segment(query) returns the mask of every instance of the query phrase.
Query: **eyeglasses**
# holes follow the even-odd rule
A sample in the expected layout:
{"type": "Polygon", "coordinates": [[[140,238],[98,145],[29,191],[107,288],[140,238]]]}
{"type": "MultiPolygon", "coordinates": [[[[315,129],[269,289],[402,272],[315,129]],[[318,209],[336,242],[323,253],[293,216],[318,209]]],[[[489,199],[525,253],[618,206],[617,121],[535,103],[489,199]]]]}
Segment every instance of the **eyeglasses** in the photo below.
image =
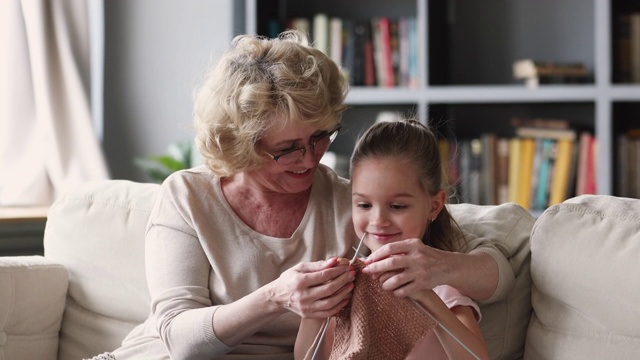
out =
{"type": "Polygon", "coordinates": [[[314,140],[312,140],[308,146],[292,149],[278,155],[274,155],[267,153],[278,165],[285,166],[294,163],[303,158],[306,152],[310,147],[314,154],[317,152],[321,153],[326,151],[337,136],[341,126],[339,126],[334,129],[326,133],[322,134],[314,140]]]}

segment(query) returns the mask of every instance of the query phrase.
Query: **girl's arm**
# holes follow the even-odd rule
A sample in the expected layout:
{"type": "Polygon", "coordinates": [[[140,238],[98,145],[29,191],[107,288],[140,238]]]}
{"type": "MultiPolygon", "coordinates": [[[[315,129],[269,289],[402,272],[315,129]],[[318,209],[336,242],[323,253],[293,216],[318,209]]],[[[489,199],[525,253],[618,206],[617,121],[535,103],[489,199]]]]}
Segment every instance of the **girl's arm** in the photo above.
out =
{"type": "Polygon", "coordinates": [[[433,290],[419,291],[410,296],[416,301],[433,316],[435,320],[441,324],[478,357],[473,356],[440,326],[436,326],[434,330],[437,337],[444,349],[450,359],[489,359],[488,351],[481,332],[473,313],[472,309],[468,306],[457,306],[450,309],[447,306],[433,290]]]}
{"type": "Polygon", "coordinates": [[[298,334],[296,340],[294,350],[294,360],[303,360],[311,359],[315,349],[318,347],[318,342],[321,340],[315,359],[328,359],[331,351],[333,341],[333,337],[335,329],[335,322],[333,318],[325,319],[317,319],[303,318],[301,321],[298,334]],[[322,329],[324,328],[326,321],[329,321],[329,325],[323,338],[320,339],[322,329]]]}

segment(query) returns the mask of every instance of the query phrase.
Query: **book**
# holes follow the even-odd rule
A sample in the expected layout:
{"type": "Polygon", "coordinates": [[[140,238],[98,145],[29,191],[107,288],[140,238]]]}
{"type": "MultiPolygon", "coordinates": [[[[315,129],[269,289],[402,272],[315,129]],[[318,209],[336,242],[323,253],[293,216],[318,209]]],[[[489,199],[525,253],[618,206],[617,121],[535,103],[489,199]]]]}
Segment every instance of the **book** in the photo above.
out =
{"type": "Polygon", "coordinates": [[[632,129],[620,136],[624,138],[624,148],[621,148],[621,154],[619,154],[619,158],[623,158],[626,160],[626,164],[621,164],[624,185],[623,192],[619,195],[632,198],[640,198],[640,135],[637,129],[632,129]],[[626,154],[622,154],[623,151],[626,154]]]}
{"type": "Polygon", "coordinates": [[[631,82],[631,51],[630,28],[630,14],[621,14],[616,17],[616,20],[614,26],[614,42],[615,50],[614,54],[615,58],[614,77],[615,81],[622,83],[627,83],[631,82]]]}
{"type": "Polygon", "coordinates": [[[575,140],[573,143],[572,150],[570,167],[568,184],[566,197],[568,198],[572,196],[576,193],[576,185],[577,173],[579,154],[579,148],[578,144],[575,140]]]}
{"type": "Polygon", "coordinates": [[[420,83],[419,62],[421,59],[418,51],[419,47],[418,43],[417,26],[417,21],[415,17],[408,17],[408,24],[409,60],[409,77],[407,86],[410,88],[417,88],[420,83]]]}
{"type": "Polygon", "coordinates": [[[469,202],[475,204],[481,204],[481,180],[482,158],[482,143],[480,139],[475,138],[470,141],[470,150],[469,179],[468,185],[469,193],[469,202]]]}
{"type": "Polygon", "coordinates": [[[308,19],[303,17],[297,17],[291,19],[288,25],[289,28],[292,29],[300,31],[309,36],[311,36],[311,31],[310,33],[311,28],[310,23],[308,19]]]}
{"type": "Polygon", "coordinates": [[[538,210],[535,206],[539,183],[540,175],[540,170],[543,156],[544,138],[532,138],[535,144],[533,159],[531,172],[530,185],[529,203],[532,204],[531,209],[534,210],[538,210]]]}
{"type": "Polygon", "coordinates": [[[276,19],[272,18],[268,20],[267,29],[267,36],[270,38],[276,38],[280,32],[281,31],[280,26],[280,22],[276,19]]]}
{"type": "Polygon", "coordinates": [[[567,199],[569,197],[568,193],[573,153],[574,141],[562,139],[557,141],[556,159],[553,174],[553,178],[551,182],[551,186],[548,206],[560,203],[567,199]]]}
{"type": "Polygon", "coordinates": [[[470,140],[465,139],[460,142],[458,147],[460,152],[459,163],[460,175],[460,179],[458,183],[459,193],[459,198],[460,202],[465,203],[471,203],[470,188],[471,158],[471,149],[470,140]]]}
{"type": "Polygon", "coordinates": [[[392,57],[391,52],[390,27],[389,18],[383,16],[381,17],[375,17],[371,19],[371,26],[372,32],[374,60],[375,68],[376,82],[379,87],[393,87],[394,85],[392,57]]]}
{"type": "Polygon", "coordinates": [[[323,13],[318,13],[314,15],[312,23],[313,27],[313,46],[327,55],[330,55],[329,50],[329,19],[327,15],[323,13]]]}
{"type": "MultiPolygon", "coordinates": [[[[531,208],[534,210],[543,210],[548,206],[549,192],[552,171],[554,171],[555,163],[556,140],[550,139],[542,139],[542,151],[539,172],[537,175],[538,180],[538,184],[534,198],[531,204],[531,208]]],[[[535,173],[533,177],[536,177],[535,173]]]]}
{"type": "Polygon", "coordinates": [[[459,183],[460,179],[460,167],[458,159],[458,143],[454,140],[449,140],[449,157],[448,161],[449,165],[448,182],[449,185],[455,186],[459,183]]]}
{"type": "Polygon", "coordinates": [[[576,134],[574,130],[570,129],[547,128],[535,127],[518,127],[515,131],[516,135],[521,137],[540,138],[546,138],[559,140],[560,139],[572,140],[572,141],[576,138],[576,134]]]}
{"type": "Polygon", "coordinates": [[[481,172],[481,183],[480,204],[485,205],[493,205],[497,203],[496,192],[497,183],[496,166],[496,135],[492,133],[486,133],[481,135],[480,139],[481,143],[481,165],[482,163],[481,172]]]}
{"type": "Polygon", "coordinates": [[[337,17],[332,17],[329,21],[329,47],[328,45],[330,59],[331,58],[338,66],[342,67],[343,54],[343,30],[342,19],[337,17]]]}
{"type": "Polygon", "coordinates": [[[398,81],[400,86],[405,87],[409,87],[409,60],[410,52],[409,45],[410,47],[409,36],[409,22],[407,17],[400,17],[398,20],[399,53],[399,77],[398,81]]]}
{"type": "Polygon", "coordinates": [[[531,186],[531,181],[533,174],[533,163],[535,152],[535,140],[531,138],[523,138],[522,140],[520,152],[521,158],[521,167],[519,175],[518,194],[518,199],[517,203],[526,209],[530,209],[531,201],[530,202],[531,186]]]}
{"type": "Polygon", "coordinates": [[[629,158],[629,165],[630,171],[629,177],[630,197],[636,198],[640,198],[640,138],[630,138],[630,144],[629,149],[630,153],[629,158]]]}
{"type": "Polygon", "coordinates": [[[375,57],[374,49],[373,44],[373,40],[371,27],[369,23],[365,26],[364,47],[364,78],[363,76],[364,81],[363,85],[368,86],[376,86],[375,57]]]}
{"type": "Polygon", "coordinates": [[[499,137],[496,144],[496,169],[497,176],[496,199],[498,205],[509,201],[509,138],[499,137]]]}
{"type": "Polygon", "coordinates": [[[370,35],[369,28],[369,21],[355,21],[353,30],[354,34],[353,55],[353,67],[350,72],[352,84],[356,86],[365,86],[365,45],[370,35]]]}
{"type": "Polygon", "coordinates": [[[629,51],[630,57],[630,79],[632,83],[640,83],[640,13],[633,13],[629,15],[629,29],[630,47],[629,51]]]}
{"type": "Polygon", "coordinates": [[[399,22],[399,18],[389,18],[389,30],[390,52],[393,83],[394,86],[400,86],[400,45],[399,22]]]}
{"type": "Polygon", "coordinates": [[[354,85],[354,78],[355,56],[355,27],[354,22],[349,19],[343,19],[342,22],[342,70],[346,75],[349,80],[350,85],[354,85]]]}
{"type": "Polygon", "coordinates": [[[617,135],[617,171],[616,192],[618,196],[627,197],[631,197],[630,186],[632,178],[630,174],[632,159],[633,158],[630,152],[631,140],[627,134],[622,133],[617,135]]]}
{"type": "Polygon", "coordinates": [[[587,132],[581,132],[579,139],[579,158],[576,176],[576,196],[586,194],[595,194],[595,139],[593,135],[587,132]]]}
{"type": "Polygon", "coordinates": [[[508,187],[508,201],[511,202],[518,203],[520,191],[519,186],[520,182],[519,177],[521,173],[520,166],[521,168],[521,138],[515,137],[509,139],[509,164],[508,187]]]}
{"type": "Polygon", "coordinates": [[[564,119],[535,118],[519,118],[511,118],[510,122],[513,127],[516,128],[520,127],[535,128],[560,129],[569,129],[570,125],[569,121],[564,119]]]}

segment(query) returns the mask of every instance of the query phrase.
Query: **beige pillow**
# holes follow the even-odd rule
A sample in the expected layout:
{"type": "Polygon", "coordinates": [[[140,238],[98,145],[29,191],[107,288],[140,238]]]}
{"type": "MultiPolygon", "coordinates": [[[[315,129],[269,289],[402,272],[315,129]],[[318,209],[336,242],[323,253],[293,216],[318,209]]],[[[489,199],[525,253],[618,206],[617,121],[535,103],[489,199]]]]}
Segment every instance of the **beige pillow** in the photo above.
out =
{"type": "Polygon", "coordinates": [[[640,200],[600,195],[596,196],[589,195],[574,198],[549,208],[538,219],[532,232],[531,245],[532,304],[534,312],[528,331],[525,353],[526,359],[639,359],[640,353],[640,200]]]}
{"type": "Polygon", "coordinates": [[[146,320],[150,311],[150,297],[147,286],[144,262],[144,244],[146,224],[160,186],[156,184],[145,184],[122,180],[111,180],[98,182],[88,182],[65,194],[53,204],[49,212],[44,241],[46,257],[64,265],[69,273],[69,294],[61,330],[59,359],[63,360],[89,357],[117,348],[125,336],[137,325],[146,320]]]}
{"type": "Polygon", "coordinates": [[[15,257],[0,257],[0,359],[56,359],[58,350],[58,335],[61,324],[67,291],[68,279],[67,272],[63,266],[55,263],[41,256],[17,256],[15,257]]]}
{"type": "Polygon", "coordinates": [[[531,312],[530,291],[531,279],[529,269],[530,259],[529,236],[535,220],[530,213],[515,203],[507,203],[495,206],[484,206],[468,204],[456,204],[448,206],[451,214],[465,232],[490,240],[501,253],[507,258],[515,276],[515,285],[506,298],[486,304],[479,303],[482,317],[480,325],[492,359],[515,359],[522,358],[527,328],[531,312]]]}

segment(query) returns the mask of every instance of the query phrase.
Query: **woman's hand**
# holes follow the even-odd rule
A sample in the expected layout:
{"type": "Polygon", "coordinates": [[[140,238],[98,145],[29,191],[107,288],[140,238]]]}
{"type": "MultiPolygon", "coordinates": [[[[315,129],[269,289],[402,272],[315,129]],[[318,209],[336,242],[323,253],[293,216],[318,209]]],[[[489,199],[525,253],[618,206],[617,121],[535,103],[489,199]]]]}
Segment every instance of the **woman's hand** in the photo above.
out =
{"type": "Polygon", "coordinates": [[[439,285],[449,283],[449,275],[452,271],[451,255],[456,253],[447,252],[424,245],[420,239],[414,238],[386,244],[370,254],[365,263],[364,273],[369,274],[374,278],[378,278],[384,290],[391,291],[398,297],[406,297],[416,292],[424,290],[430,290],[439,285]]]}
{"type": "Polygon", "coordinates": [[[304,318],[326,318],[334,315],[346,305],[351,297],[354,285],[355,273],[348,260],[343,258],[331,258],[325,261],[301,263],[283,272],[277,280],[272,283],[273,287],[269,294],[270,299],[284,309],[295,313],[304,318]]]}

